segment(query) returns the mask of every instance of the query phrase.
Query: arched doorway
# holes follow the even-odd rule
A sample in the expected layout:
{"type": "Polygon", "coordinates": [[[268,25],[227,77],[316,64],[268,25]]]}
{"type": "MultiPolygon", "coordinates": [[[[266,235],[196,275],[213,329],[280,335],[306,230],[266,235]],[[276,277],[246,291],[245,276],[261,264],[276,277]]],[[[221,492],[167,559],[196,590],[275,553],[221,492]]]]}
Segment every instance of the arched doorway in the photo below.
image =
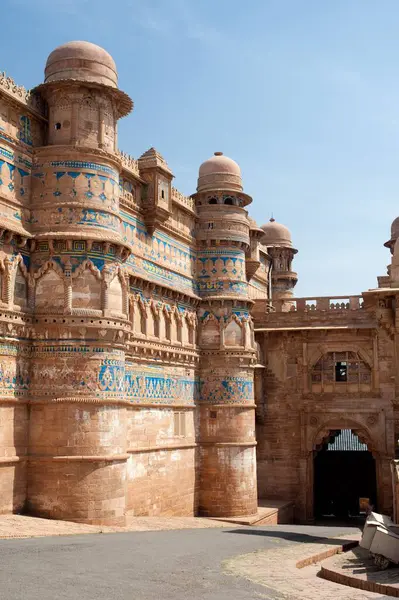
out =
{"type": "Polygon", "coordinates": [[[328,435],[316,449],[314,453],[314,516],[317,518],[334,517],[342,519],[356,517],[365,512],[367,504],[377,506],[376,463],[372,453],[365,442],[360,440],[355,431],[351,429],[330,430],[328,435]]]}

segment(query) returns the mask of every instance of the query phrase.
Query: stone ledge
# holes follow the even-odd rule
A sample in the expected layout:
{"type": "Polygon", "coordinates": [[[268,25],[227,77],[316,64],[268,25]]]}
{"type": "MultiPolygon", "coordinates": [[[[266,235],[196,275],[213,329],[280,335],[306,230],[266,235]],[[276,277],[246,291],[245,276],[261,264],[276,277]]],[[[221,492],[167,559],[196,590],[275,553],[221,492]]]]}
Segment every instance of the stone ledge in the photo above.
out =
{"type": "Polygon", "coordinates": [[[331,555],[325,563],[321,565],[319,576],[326,580],[353,588],[399,598],[399,570],[396,568],[380,571],[374,567],[372,559],[367,551],[359,547],[344,548],[344,552],[354,548],[354,551],[345,556],[339,557],[331,555]],[[364,571],[359,574],[359,570],[364,571]],[[354,562],[356,566],[352,565],[354,562]]]}
{"type": "Polygon", "coordinates": [[[294,503],[282,501],[274,501],[260,500],[258,506],[258,512],[254,515],[247,515],[228,518],[229,517],[210,517],[211,519],[228,523],[251,526],[256,525],[274,525],[293,522],[293,517],[294,503]]]}

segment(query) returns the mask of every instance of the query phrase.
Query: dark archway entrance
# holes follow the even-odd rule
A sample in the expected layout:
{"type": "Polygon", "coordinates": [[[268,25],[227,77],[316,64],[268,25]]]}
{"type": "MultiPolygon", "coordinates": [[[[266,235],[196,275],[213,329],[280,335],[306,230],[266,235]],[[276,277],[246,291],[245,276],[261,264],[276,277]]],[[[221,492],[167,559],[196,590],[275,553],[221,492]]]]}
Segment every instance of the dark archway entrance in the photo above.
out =
{"type": "Polygon", "coordinates": [[[376,509],[376,469],[374,457],[368,449],[367,445],[362,443],[354,432],[348,428],[340,430],[334,430],[314,457],[314,513],[316,518],[333,517],[344,519],[356,517],[365,512],[366,498],[376,509]]]}

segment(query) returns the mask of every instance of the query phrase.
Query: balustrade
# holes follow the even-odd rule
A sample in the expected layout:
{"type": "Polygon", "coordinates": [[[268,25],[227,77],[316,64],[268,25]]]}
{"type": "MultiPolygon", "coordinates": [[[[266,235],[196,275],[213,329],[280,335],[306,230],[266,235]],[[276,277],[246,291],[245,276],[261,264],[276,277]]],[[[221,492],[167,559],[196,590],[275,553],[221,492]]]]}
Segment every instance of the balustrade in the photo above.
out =
{"type": "Polygon", "coordinates": [[[361,295],[357,295],[355,296],[346,296],[315,297],[293,298],[274,301],[273,304],[277,312],[287,311],[287,305],[290,306],[289,312],[318,312],[322,311],[329,312],[337,312],[359,310],[363,308],[363,299],[361,295]]]}

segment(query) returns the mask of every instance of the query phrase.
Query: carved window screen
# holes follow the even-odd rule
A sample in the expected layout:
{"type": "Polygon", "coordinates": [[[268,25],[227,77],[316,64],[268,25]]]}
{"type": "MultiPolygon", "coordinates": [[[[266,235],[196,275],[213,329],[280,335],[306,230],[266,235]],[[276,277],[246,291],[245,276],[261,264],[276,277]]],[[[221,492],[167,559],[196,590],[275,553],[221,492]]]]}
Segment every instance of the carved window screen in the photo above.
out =
{"type": "Polygon", "coordinates": [[[371,384],[371,369],[359,356],[356,352],[331,352],[324,355],[314,366],[311,372],[311,383],[323,383],[330,384],[335,383],[342,384],[336,378],[336,373],[337,363],[346,364],[346,379],[345,383],[354,384],[371,384]]]}

